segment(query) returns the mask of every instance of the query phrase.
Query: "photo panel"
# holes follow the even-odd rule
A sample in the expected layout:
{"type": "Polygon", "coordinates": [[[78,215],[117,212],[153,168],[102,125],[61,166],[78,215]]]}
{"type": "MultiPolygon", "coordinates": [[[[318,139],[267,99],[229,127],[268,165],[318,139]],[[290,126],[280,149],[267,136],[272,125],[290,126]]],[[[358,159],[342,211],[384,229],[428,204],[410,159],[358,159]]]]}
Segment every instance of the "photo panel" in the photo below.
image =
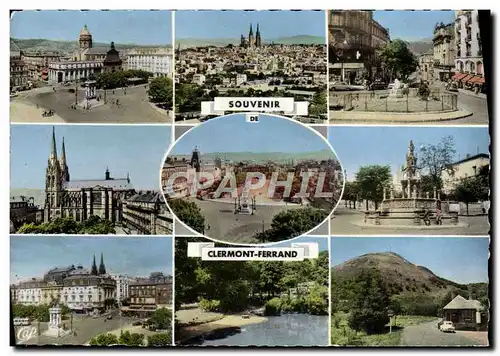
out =
{"type": "Polygon", "coordinates": [[[165,235],[173,233],[173,217],[165,203],[162,193],[158,190],[161,165],[165,150],[170,144],[171,130],[169,126],[69,125],[11,125],[11,145],[10,232],[20,234],[70,234],[165,235]],[[40,147],[36,151],[31,147],[40,147]]]}
{"type": "Polygon", "coordinates": [[[117,124],[144,123],[171,123],[173,119],[173,85],[172,12],[165,10],[158,11],[128,10],[123,11],[37,10],[11,12],[10,63],[10,110],[11,122],[62,123],[113,123],[117,124]]]}
{"type": "Polygon", "coordinates": [[[162,347],[172,346],[173,260],[173,237],[158,237],[62,236],[55,235],[35,236],[11,235],[11,269],[10,276],[11,314],[16,346],[48,345],[162,347]]]}
{"type": "Polygon", "coordinates": [[[329,119],[332,124],[431,125],[487,125],[489,121],[487,101],[487,87],[486,78],[489,68],[485,67],[481,30],[488,33],[484,36],[488,41],[491,30],[491,16],[488,11],[468,10],[328,10],[329,94],[329,119]]]}
{"type": "Polygon", "coordinates": [[[331,237],[331,344],[335,346],[381,347],[485,347],[490,345],[488,329],[490,321],[489,300],[489,237],[408,237],[331,237]],[[463,267],[466,260],[467,268],[463,267]]]}
{"type": "Polygon", "coordinates": [[[307,124],[327,123],[327,60],[325,30],[325,10],[278,11],[234,10],[202,11],[190,11],[184,10],[175,12],[175,102],[176,112],[175,123],[200,123],[217,116],[240,111],[262,111],[267,108],[278,114],[283,114],[307,124]]]}
{"type": "Polygon", "coordinates": [[[415,127],[335,126],[329,128],[329,140],[336,151],[344,169],[346,182],[342,199],[331,219],[331,235],[488,235],[490,231],[489,219],[490,197],[490,139],[487,127],[415,127]]]}
{"type": "Polygon", "coordinates": [[[175,344],[181,346],[231,346],[235,347],[254,346],[260,347],[313,346],[328,346],[329,283],[329,268],[328,237],[303,237],[262,247],[248,247],[215,243],[202,237],[190,237],[176,236],[175,241],[175,344]]]}

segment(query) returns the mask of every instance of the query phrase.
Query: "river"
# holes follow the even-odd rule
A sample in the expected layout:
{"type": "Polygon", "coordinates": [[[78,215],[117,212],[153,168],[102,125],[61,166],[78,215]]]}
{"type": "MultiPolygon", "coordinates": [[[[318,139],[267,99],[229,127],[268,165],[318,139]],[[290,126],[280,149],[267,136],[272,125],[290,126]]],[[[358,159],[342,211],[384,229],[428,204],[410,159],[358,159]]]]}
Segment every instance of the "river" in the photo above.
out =
{"type": "Polygon", "coordinates": [[[202,346],[328,346],[328,316],[317,316],[305,314],[287,314],[287,315],[268,317],[268,320],[259,324],[248,325],[241,328],[241,332],[222,338],[214,340],[203,340],[202,346]]]}

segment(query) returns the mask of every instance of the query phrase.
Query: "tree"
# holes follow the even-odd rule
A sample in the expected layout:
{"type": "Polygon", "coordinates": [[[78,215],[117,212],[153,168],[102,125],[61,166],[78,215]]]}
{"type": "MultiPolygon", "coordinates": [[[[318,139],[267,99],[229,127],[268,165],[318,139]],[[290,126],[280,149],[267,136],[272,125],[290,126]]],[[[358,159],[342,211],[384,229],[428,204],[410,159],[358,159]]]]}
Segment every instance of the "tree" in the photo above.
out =
{"type": "Polygon", "coordinates": [[[356,181],[346,181],[345,184],[343,193],[342,198],[344,199],[346,207],[348,203],[349,205],[349,209],[351,206],[350,202],[354,202],[354,209],[356,209],[356,203],[360,194],[358,182],[356,181]]]}
{"type": "Polygon", "coordinates": [[[326,90],[320,90],[316,92],[315,92],[312,99],[309,110],[309,115],[314,116],[319,116],[328,112],[327,107],[327,95],[326,90]]]}
{"type": "Polygon", "coordinates": [[[151,347],[158,347],[171,346],[172,344],[172,336],[170,332],[166,333],[161,333],[150,335],[147,340],[148,340],[148,346],[151,347]]]}
{"type": "Polygon", "coordinates": [[[160,76],[153,79],[150,84],[148,93],[150,101],[154,103],[160,103],[165,105],[166,107],[171,108],[173,103],[173,89],[172,80],[165,76],[160,76]]]}
{"type": "Polygon", "coordinates": [[[378,271],[370,270],[363,270],[355,279],[355,293],[353,293],[353,298],[350,304],[351,311],[349,319],[349,325],[352,329],[360,331],[361,330],[368,334],[372,334],[383,331],[386,325],[389,321],[388,313],[389,303],[389,296],[385,284],[378,271]]]}
{"type": "Polygon", "coordinates": [[[410,50],[405,42],[399,39],[396,39],[386,44],[378,53],[381,61],[384,66],[391,71],[393,77],[401,77],[402,81],[406,81],[409,75],[413,73],[418,68],[418,62],[416,58],[410,50]]]}
{"type": "Polygon", "coordinates": [[[156,310],[153,314],[150,319],[150,323],[155,326],[156,329],[161,330],[170,330],[171,326],[172,314],[170,310],[166,308],[161,308],[156,310]]]}
{"type": "Polygon", "coordinates": [[[95,337],[90,340],[89,344],[93,346],[107,346],[120,344],[119,343],[117,336],[113,334],[109,333],[105,334],[102,334],[95,337]]]}
{"type": "Polygon", "coordinates": [[[144,346],[144,340],[145,336],[144,334],[134,333],[130,333],[130,331],[126,331],[124,332],[122,331],[118,340],[120,345],[135,346],[144,346]]]}
{"type": "Polygon", "coordinates": [[[457,200],[466,204],[466,215],[469,215],[469,204],[476,202],[482,198],[484,198],[484,188],[481,183],[481,180],[476,177],[471,177],[469,178],[462,178],[459,182],[454,188],[450,196],[457,200]]]}
{"type": "Polygon", "coordinates": [[[29,233],[52,234],[97,234],[101,235],[108,234],[114,234],[115,232],[114,224],[110,220],[101,219],[97,216],[92,215],[85,222],[76,222],[72,217],[56,218],[46,223],[43,223],[39,225],[29,224],[25,224],[19,229],[19,233],[29,233]]]}
{"type": "Polygon", "coordinates": [[[324,210],[307,207],[308,208],[286,210],[279,213],[274,216],[271,223],[271,228],[256,234],[255,238],[261,242],[281,241],[287,239],[297,236],[315,228],[328,216],[328,212],[324,210]]]}
{"type": "Polygon", "coordinates": [[[442,138],[440,142],[436,145],[428,144],[421,147],[420,152],[420,167],[426,171],[431,178],[432,182],[436,189],[441,190],[443,185],[442,176],[443,171],[447,171],[451,176],[455,173],[452,165],[454,158],[455,151],[454,144],[454,140],[452,136],[447,136],[442,138]]]}
{"type": "MultiPolygon", "coordinates": [[[[378,208],[378,204],[383,198],[383,188],[389,185],[391,178],[391,171],[390,166],[372,165],[361,167],[356,176],[356,184],[362,198],[364,199],[374,201],[376,210],[378,208]]],[[[368,203],[367,208],[368,210],[368,203]]]]}
{"type": "Polygon", "coordinates": [[[199,207],[193,202],[189,202],[182,199],[168,199],[168,203],[169,207],[173,210],[178,219],[191,228],[200,233],[204,233],[205,225],[205,220],[203,216],[199,207]]]}

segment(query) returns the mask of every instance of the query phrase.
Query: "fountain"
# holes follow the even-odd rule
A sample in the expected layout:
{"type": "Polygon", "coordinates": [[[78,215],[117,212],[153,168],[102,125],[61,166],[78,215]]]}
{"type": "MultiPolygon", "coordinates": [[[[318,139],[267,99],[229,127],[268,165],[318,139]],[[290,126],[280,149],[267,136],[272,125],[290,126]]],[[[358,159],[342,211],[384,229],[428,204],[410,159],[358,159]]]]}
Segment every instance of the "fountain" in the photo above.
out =
{"type": "Polygon", "coordinates": [[[48,330],[44,331],[44,335],[51,337],[58,338],[68,335],[71,331],[66,329],[62,327],[62,309],[57,305],[49,309],[49,321],[48,330]]]}
{"type": "Polygon", "coordinates": [[[414,149],[413,141],[410,140],[409,149],[406,155],[406,165],[402,166],[401,188],[401,192],[395,192],[393,188],[389,189],[389,196],[387,196],[387,188],[383,189],[383,199],[379,209],[373,213],[367,212],[367,223],[377,225],[396,225],[400,226],[405,225],[424,225],[423,216],[426,211],[430,212],[431,224],[436,225],[434,217],[438,207],[442,212],[442,224],[458,225],[458,212],[454,212],[448,211],[448,205],[441,202],[440,192],[434,187],[431,198],[430,192],[423,192],[420,172],[417,163],[417,159],[414,149]]]}

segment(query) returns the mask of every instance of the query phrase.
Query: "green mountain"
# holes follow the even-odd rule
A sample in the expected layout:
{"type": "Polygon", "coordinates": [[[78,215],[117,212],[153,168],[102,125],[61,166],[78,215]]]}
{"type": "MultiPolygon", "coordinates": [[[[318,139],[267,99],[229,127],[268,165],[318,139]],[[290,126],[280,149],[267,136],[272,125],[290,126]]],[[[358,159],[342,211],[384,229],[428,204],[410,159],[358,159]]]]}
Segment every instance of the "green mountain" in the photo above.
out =
{"type": "MultiPolygon", "coordinates": [[[[212,46],[221,47],[226,46],[230,44],[235,45],[239,45],[240,42],[240,38],[208,38],[204,39],[198,38],[186,38],[184,39],[176,39],[176,46],[180,46],[181,49],[189,48],[194,47],[203,47],[212,46]]],[[[275,38],[276,39],[264,39],[263,44],[270,44],[272,43],[289,45],[296,44],[303,44],[310,45],[325,44],[326,42],[324,37],[319,36],[301,35],[296,36],[275,38]]]]}
{"type": "MultiPolygon", "coordinates": [[[[40,51],[52,51],[61,52],[64,54],[70,54],[78,48],[78,41],[65,41],[42,39],[22,39],[10,38],[10,51],[17,51],[21,50],[33,52],[40,51]]],[[[133,44],[126,44],[114,43],[118,51],[141,47],[171,47],[171,45],[148,45],[148,46],[133,44]]],[[[93,42],[93,47],[109,47],[110,43],[93,42]]]]}
{"type": "Polygon", "coordinates": [[[369,271],[377,271],[385,283],[390,294],[412,299],[416,299],[424,297],[429,300],[433,300],[438,302],[449,292],[462,295],[464,298],[468,298],[470,292],[477,299],[487,293],[487,283],[480,283],[462,284],[440,277],[426,267],[416,265],[408,261],[398,254],[391,252],[384,252],[380,253],[370,253],[356,257],[332,268],[331,279],[332,277],[332,294],[334,289],[342,295],[346,286],[353,278],[364,270],[369,271]]]}

